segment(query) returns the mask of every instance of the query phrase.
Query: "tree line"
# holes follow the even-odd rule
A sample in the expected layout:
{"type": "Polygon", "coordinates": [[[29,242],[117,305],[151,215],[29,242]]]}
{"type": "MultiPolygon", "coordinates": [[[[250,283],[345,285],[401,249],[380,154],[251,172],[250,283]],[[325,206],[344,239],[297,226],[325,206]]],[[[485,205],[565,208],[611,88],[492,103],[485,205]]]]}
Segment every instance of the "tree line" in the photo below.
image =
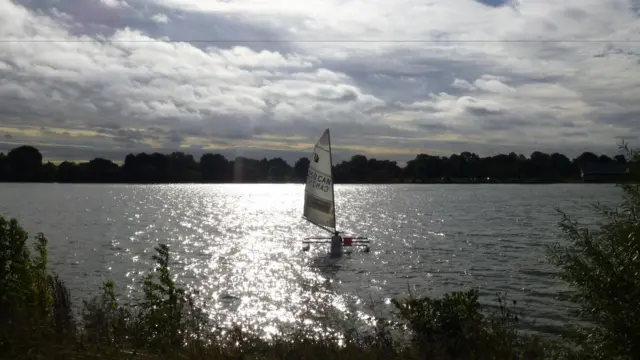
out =
{"type": "MultiPolygon", "coordinates": [[[[263,159],[259,160],[240,157],[230,160],[219,154],[204,153],[197,161],[192,155],[181,152],[173,152],[169,154],[153,153],[128,154],[121,165],[104,158],[96,158],[90,161],[79,163],[64,161],[57,165],[51,162],[44,163],[42,153],[33,146],[24,145],[11,150],[6,154],[0,152],[0,182],[114,183],[252,183],[267,182],[276,183],[305,181],[310,160],[302,156],[292,166],[281,158],[263,159]]],[[[402,168],[396,161],[382,160],[356,155],[333,166],[334,183],[460,182],[561,182],[580,181],[582,170],[589,165],[624,167],[628,165],[625,155],[608,156],[585,152],[573,159],[558,153],[548,154],[536,150],[529,157],[513,153],[482,157],[470,152],[441,156],[419,154],[402,168]]]]}

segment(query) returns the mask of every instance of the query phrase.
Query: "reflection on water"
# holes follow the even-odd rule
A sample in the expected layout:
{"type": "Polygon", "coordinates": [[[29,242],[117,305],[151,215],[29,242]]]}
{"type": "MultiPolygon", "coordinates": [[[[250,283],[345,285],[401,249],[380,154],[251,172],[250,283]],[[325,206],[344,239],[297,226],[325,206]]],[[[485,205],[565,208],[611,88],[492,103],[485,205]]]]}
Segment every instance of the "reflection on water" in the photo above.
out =
{"type": "Polygon", "coordinates": [[[335,259],[328,257],[329,244],[314,244],[308,252],[301,251],[303,237],[327,234],[302,220],[303,185],[109,185],[3,184],[0,188],[0,215],[18,217],[30,232],[42,231],[49,237],[51,265],[70,286],[76,304],[93,293],[104,279],[114,279],[120,292],[133,294],[142,274],[152,267],[153,247],[160,243],[168,244],[172,253],[172,269],[179,282],[198,292],[213,316],[222,324],[241,323],[271,334],[276,331],[274,325],[292,323],[301,319],[313,324],[326,322],[327,311],[335,314],[358,310],[358,316],[363,319],[370,298],[380,300],[389,308],[389,298],[407,295],[408,285],[420,293],[436,296],[471,285],[478,286],[484,299],[492,299],[497,291],[505,291],[528,311],[541,326],[556,325],[564,320],[565,310],[552,296],[564,286],[548,276],[553,273],[544,256],[544,246],[556,240],[557,205],[574,214],[586,214],[583,205],[591,201],[616,201],[618,191],[610,185],[563,185],[541,186],[503,185],[404,185],[382,186],[362,185],[336,186],[338,226],[350,234],[367,236],[373,241],[370,254],[354,248],[352,253],[335,259]]]}

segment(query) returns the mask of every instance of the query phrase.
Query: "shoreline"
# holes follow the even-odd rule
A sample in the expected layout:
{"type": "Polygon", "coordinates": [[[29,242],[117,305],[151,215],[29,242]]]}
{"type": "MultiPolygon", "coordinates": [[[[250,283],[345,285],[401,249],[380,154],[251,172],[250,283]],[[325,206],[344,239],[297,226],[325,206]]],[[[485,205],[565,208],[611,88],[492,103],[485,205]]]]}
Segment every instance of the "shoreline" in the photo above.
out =
{"type": "MultiPolygon", "coordinates": [[[[464,181],[446,181],[406,182],[334,182],[335,185],[548,185],[571,184],[609,184],[613,185],[618,184],[633,184],[633,182],[607,181],[596,182],[576,180],[558,181],[535,181],[486,181],[482,182],[464,181]]],[[[0,184],[71,184],[114,185],[235,185],[239,184],[246,185],[254,184],[257,185],[279,185],[283,184],[292,185],[303,185],[306,183],[300,181],[264,182],[62,182],[40,181],[30,181],[14,182],[5,181],[0,184]]]]}
{"type": "MultiPolygon", "coordinates": [[[[169,154],[153,153],[129,153],[121,163],[102,158],[79,162],[63,161],[58,164],[44,161],[44,156],[36,147],[25,145],[10,150],[6,155],[0,152],[0,181],[23,182],[161,184],[186,183],[192,184],[209,183],[304,183],[309,175],[310,159],[304,156],[291,164],[281,158],[270,158],[254,159],[239,157],[228,159],[219,154],[205,153],[198,158],[183,152],[174,152],[169,154]]],[[[628,170],[636,163],[621,154],[611,157],[586,152],[572,160],[561,154],[544,154],[536,151],[529,157],[513,153],[482,157],[467,151],[446,157],[418,154],[401,167],[394,161],[369,158],[363,155],[353,155],[350,159],[331,164],[333,184],[395,184],[412,183],[435,184],[545,184],[581,182],[612,183],[628,181],[628,170]]]]}

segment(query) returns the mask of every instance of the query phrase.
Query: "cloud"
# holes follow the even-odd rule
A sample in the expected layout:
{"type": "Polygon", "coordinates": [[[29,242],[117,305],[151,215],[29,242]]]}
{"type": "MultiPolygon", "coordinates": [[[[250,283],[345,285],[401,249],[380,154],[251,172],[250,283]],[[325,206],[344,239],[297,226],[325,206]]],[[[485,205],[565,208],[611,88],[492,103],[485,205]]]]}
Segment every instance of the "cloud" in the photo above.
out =
{"type": "Polygon", "coordinates": [[[427,3],[418,0],[366,1],[309,0],[303,3],[289,0],[262,1],[130,0],[0,0],[0,125],[2,149],[25,143],[42,146],[47,157],[127,154],[132,151],[219,151],[228,153],[278,153],[291,158],[304,155],[326,126],[330,128],[338,159],[360,151],[380,158],[409,159],[417,152],[447,154],[469,150],[484,154],[512,151],[529,153],[534,149],[565,152],[612,151],[621,137],[640,137],[638,70],[639,43],[620,40],[636,40],[640,24],[635,1],[568,0],[560,3],[548,0],[534,2],[467,0],[427,3]]]}
{"type": "Polygon", "coordinates": [[[128,5],[126,1],[122,0],[101,0],[99,1],[107,7],[114,8],[123,8],[128,7],[128,5]]]}
{"type": "Polygon", "coordinates": [[[152,20],[159,23],[165,23],[165,24],[169,22],[169,18],[164,14],[160,14],[160,13],[152,16],[152,20]]]}

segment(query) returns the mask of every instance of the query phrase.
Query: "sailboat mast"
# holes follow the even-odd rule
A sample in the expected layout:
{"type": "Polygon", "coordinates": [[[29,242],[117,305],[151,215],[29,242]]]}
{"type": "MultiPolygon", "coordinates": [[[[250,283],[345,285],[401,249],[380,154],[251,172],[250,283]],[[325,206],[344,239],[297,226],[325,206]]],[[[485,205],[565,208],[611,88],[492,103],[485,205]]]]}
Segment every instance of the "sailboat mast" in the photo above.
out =
{"type": "Polygon", "coordinates": [[[331,185],[332,189],[331,193],[332,193],[333,214],[334,220],[334,230],[337,230],[337,221],[336,223],[337,218],[336,214],[335,197],[334,179],[333,172],[332,150],[331,139],[330,130],[328,129],[327,128],[328,136],[328,147],[329,149],[330,167],[331,185]]]}

